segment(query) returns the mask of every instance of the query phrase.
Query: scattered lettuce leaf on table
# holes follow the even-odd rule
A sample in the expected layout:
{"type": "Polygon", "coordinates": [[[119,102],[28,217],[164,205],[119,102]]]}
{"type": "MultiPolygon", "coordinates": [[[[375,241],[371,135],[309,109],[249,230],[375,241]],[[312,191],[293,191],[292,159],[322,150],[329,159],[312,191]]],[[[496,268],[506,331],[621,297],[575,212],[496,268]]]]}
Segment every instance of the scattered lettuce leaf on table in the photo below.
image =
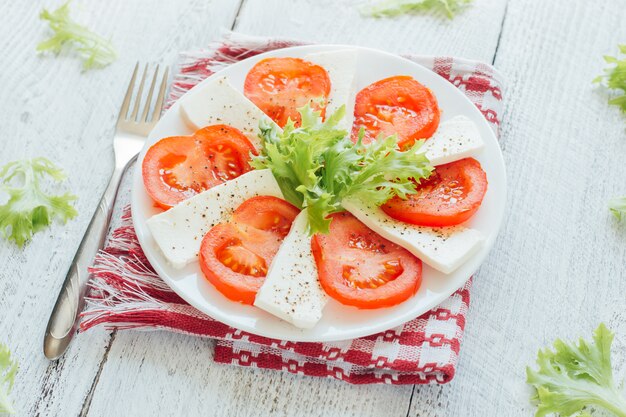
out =
{"type": "Polygon", "coordinates": [[[619,107],[623,113],[626,113],[626,44],[618,46],[619,50],[623,57],[605,56],[604,57],[605,62],[610,66],[604,70],[604,74],[597,77],[592,81],[595,83],[600,83],[613,90],[622,91],[617,96],[609,100],[609,104],[614,105],[619,107]]]}
{"type": "Polygon", "coordinates": [[[609,208],[611,212],[616,218],[619,221],[626,221],[626,196],[621,197],[615,197],[609,201],[609,208]]]}
{"type": "Polygon", "coordinates": [[[590,406],[601,407],[619,417],[626,417],[626,399],[622,390],[614,380],[610,357],[613,334],[603,323],[594,332],[592,343],[581,338],[577,343],[568,342],[557,339],[554,343],[554,350],[547,348],[538,352],[537,360],[538,370],[527,368],[527,383],[535,388],[534,400],[538,407],[536,416],[541,417],[554,413],[564,417],[583,415],[584,409],[590,406]]]}
{"type": "Polygon", "coordinates": [[[117,57],[116,51],[110,41],[93,32],[88,28],[73,21],[69,15],[69,1],[51,12],[44,8],[40,14],[40,19],[47,21],[53,32],[53,36],[37,45],[37,52],[51,51],[57,55],[66,44],[72,48],[74,48],[83,61],[83,69],[88,70],[92,68],[102,68],[112,63],[117,57]]]}
{"type": "Polygon", "coordinates": [[[416,192],[416,181],[429,176],[433,168],[424,154],[418,151],[424,141],[419,141],[412,147],[403,151],[398,148],[396,136],[382,137],[370,144],[364,145],[360,139],[355,145],[350,138],[348,131],[336,128],[345,113],[344,105],[323,122],[320,113],[307,106],[299,109],[302,121],[300,128],[290,120],[281,132],[267,122],[261,122],[262,149],[259,155],[253,157],[252,166],[258,169],[270,168],[278,182],[287,200],[308,212],[309,233],[328,233],[330,221],[327,217],[331,213],[342,211],[341,200],[347,197],[358,197],[367,202],[379,205],[396,195],[403,198],[416,192]]]}
{"type": "Polygon", "coordinates": [[[48,226],[53,218],[57,218],[64,223],[77,215],[77,210],[69,203],[78,197],[67,193],[60,195],[49,195],[42,190],[41,178],[48,177],[57,182],[63,181],[66,177],[63,171],[46,158],[41,157],[28,160],[10,162],[0,169],[0,193],[8,193],[9,199],[5,204],[0,206],[0,233],[6,238],[15,242],[18,246],[22,246],[32,235],[48,226]]]}
{"type": "Polygon", "coordinates": [[[420,13],[429,11],[433,11],[443,13],[450,19],[472,2],[472,0],[385,0],[380,2],[366,5],[360,8],[361,13],[366,16],[379,17],[393,17],[404,14],[411,13],[420,13]]]}
{"type": "Polygon", "coordinates": [[[10,351],[6,345],[0,343],[0,413],[5,413],[14,414],[15,410],[9,398],[9,394],[11,393],[16,375],[18,370],[18,364],[16,360],[12,359],[10,351]]]}

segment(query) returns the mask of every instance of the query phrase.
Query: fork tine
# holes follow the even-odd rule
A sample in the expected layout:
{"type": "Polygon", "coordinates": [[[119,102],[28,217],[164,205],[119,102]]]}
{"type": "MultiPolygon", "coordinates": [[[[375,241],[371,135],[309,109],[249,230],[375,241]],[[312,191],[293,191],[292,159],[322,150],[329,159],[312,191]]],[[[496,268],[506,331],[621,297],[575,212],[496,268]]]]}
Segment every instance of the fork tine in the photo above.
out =
{"type": "Polygon", "coordinates": [[[136,98],[133,110],[130,117],[130,120],[136,120],[137,115],[139,111],[139,108],[143,91],[143,89],[147,73],[148,66],[146,63],[144,70],[136,97],[136,98]]]}
{"type": "Polygon", "coordinates": [[[159,66],[158,64],[154,72],[154,73],[150,87],[146,100],[143,112],[141,117],[139,120],[140,123],[144,123],[147,121],[147,117],[149,112],[152,100],[153,93],[156,82],[157,77],[159,70],[159,66]]]}
{"type": "Polygon", "coordinates": [[[135,81],[139,65],[138,61],[134,69],[128,88],[121,107],[120,112],[118,116],[118,122],[125,119],[127,115],[131,99],[135,81]]]}
{"type": "Polygon", "coordinates": [[[168,77],[169,68],[166,66],[162,79],[153,114],[152,113],[151,122],[155,122],[159,120],[162,112],[164,102],[164,98],[166,90],[168,77]]]}

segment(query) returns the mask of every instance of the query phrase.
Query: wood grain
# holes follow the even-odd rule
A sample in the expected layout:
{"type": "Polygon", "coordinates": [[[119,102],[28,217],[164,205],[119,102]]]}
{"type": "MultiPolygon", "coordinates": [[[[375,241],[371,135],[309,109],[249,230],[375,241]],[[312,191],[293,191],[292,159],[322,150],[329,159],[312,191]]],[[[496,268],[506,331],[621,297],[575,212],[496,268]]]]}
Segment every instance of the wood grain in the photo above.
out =
{"type": "MultiPolygon", "coordinates": [[[[100,416],[128,411],[133,415],[153,415],[158,412],[173,413],[181,403],[180,415],[186,415],[263,416],[269,415],[286,416],[366,416],[407,415],[413,387],[353,386],[334,381],[299,377],[261,370],[234,369],[212,364],[206,350],[207,343],[193,338],[185,338],[164,334],[139,335],[118,333],[100,380],[107,382],[98,384],[89,409],[89,416],[100,416]],[[133,381],[113,382],[118,375],[132,375],[133,381]],[[138,381],[162,381],[155,390],[155,385],[143,385],[138,381]],[[164,396],[175,399],[170,404],[158,400],[164,396]],[[123,399],[118,403],[111,404],[110,398],[123,399]],[[145,343],[147,337],[156,342],[145,343]],[[175,382],[179,377],[182,388],[175,382]]],[[[289,3],[277,1],[248,1],[243,4],[235,29],[244,33],[269,36],[287,36],[324,42],[351,43],[387,48],[391,50],[416,53],[437,53],[437,46],[431,46],[435,41],[441,49],[455,53],[456,40],[437,40],[438,35],[448,31],[447,22],[437,18],[419,16],[414,18],[420,31],[410,32],[411,39],[404,39],[394,47],[378,43],[375,38],[364,35],[381,24],[387,32],[381,39],[403,37],[407,33],[402,27],[384,20],[363,19],[356,13],[353,2],[330,2],[315,4],[304,1],[289,3]],[[357,33],[345,24],[338,25],[339,30],[318,30],[330,16],[342,16],[347,13],[344,24],[351,20],[364,30],[357,33]],[[410,48],[421,36],[429,38],[419,48],[410,48]],[[320,32],[330,36],[321,40],[318,36],[320,32]],[[305,26],[298,16],[307,16],[305,26]],[[281,13],[285,18],[276,19],[281,13]]],[[[466,46],[481,44],[483,40],[490,40],[490,46],[483,45],[477,55],[489,61],[493,58],[504,8],[502,3],[482,1],[482,5],[487,11],[481,13],[492,34],[477,43],[480,24],[474,21],[469,35],[463,37],[466,46]]],[[[460,37],[460,30],[455,36],[460,37]]]]}
{"type": "Polygon", "coordinates": [[[288,2],[277,0],[247,0],[244,4],[237,22],[236,29],[245,33],[259,35],[297,38],[320,43],[352,44],[382,49],[391,52],[430,55],[440,55],[461,56],[491,62],[495,52],[506,3],[502,0],[476,0],[473,6],[463,11],[453,21],[441,16],[423,15],[403,16],[391,19],[364,18],[359,14],[358,7],[364,1],[352,0],[293,0],[288,2]]]}
{"type": "Polygon", "coordinates": [[[133,416],[175,415],[194,416],[208,415],[213,416],[366,416],[405,415],[412,387],[370,386],[354,386],[336,381],[307,377],[301,377],[279,372],[213,364],[211,359],[212,345],[208,340],[165,333],[118,332],[92,401],[89,416],[106,416],[126,413],[133,416]]]}
{"type": "Polygon", "coordinates": [[[606,95],[592,87],[591,81],[603,68],[602,54],[615,51],[618,43],[626,38],[626,1],[568,2],[556,1],[510,0],[495,65],[508,79],[502,141],[508,174],[509,190],[506,220],[495,247],[475,278],[470,312],[456,377],[449,386],[416,388],[410,416],[473,416],[488,415],[509,416],[532,415],[528,390],[525,386],[525,367],[534,363],[537,350],[558,337],[574,339],[580,336],[589,337],[599,322],[604,321],[618,331],[615,347],[615,365],[625,373],[626,349],[625,313],[626,297],[626,227],[620,227],[608,212],[607,201],[613,195],[626,194],[626,138],[624,120],[617,110],[608,106],[606,95]]]}
{"type": "MultiPolygon", "coordinates": [[[[78,218],[63,227],[56,225],[40,234],[23,250],[0,239],[0,338],[8,344],[19,360],[21,367],[12,396],[20,415],[71,416],[80,414],[109,342],[109,333],[100,330],[79,336],[63,359],[57,363],[49,363],[42,355],[42,338],[49,315],[71,260],[113,167],[111,148],[114,123],[130,72],[136,60],[171,63],[180,50],[204,45],[217,36],[221,26],[230,27],[239,4],[238,0],[222,1],[188,0],[156,3],[143,1],[117,1],[108,2],[88,1],[74,2],[72,10],[80,21],[107,37],[111,37],[119,53],[119,59],[107,69],[82,73],[79,61],[64,52],[59,57],[37,56],[35,47],[47,34],[46,25],[37,18],[45,2],[1,2],[0,49],[2,53],[0,100],[0,145],[0,164],[24,157],[45,156],[66,168],[69,177],[68,188],[78,195],[78,218]]],[[[46,6],[53,7],[60,2],[47,2],[46,6]]]]}
{"type": "Polygon", "coordinates": [[[4,53],[0,73],[0,145],[0,162],[43,154],[68,169],[69,188],[79,195],[79,218],[62,227],[57,225],[41,233],[22,251],[0,239],[0,333],[20,360],[22,367],[12,396],[21,415],[62,416],[160,415],[261,416],[406,416],[532,416],[523,368],[532,362],[537,349],[558,337],[588,335],[602,319],[617,331],[615,363],[626,375],[626,229],[614,223],[605,206],[609,196],[626,193],[625,176],[626,137],[623,117],[607,106],[605,95],[589,84],[603,66],[601,57],[626,39],[626,0],[570,1],[480,0],[452,21],[430,16],[411,16],[387,20],[360,18],[353,0],[243,0],[180,0],[176,2],[83,0],[72,6],[82,21],[115,41],[121,58],[105,70],[82,73],[78,62],[67,53],[56,58],[35,56],[34,48],[47,32],[37,16],[43,2],[0,2],[0,48],[4,53]],[[64,359],[52,365],[41,354],[41,336],[65,273],[112,169],[111,140],[114,122],[130,69],[136,60],[171,63],[179,50],[201,46],[216,38],[221,27],[231,28],[238,12],[235,29],[249,34],[294,37],[317,42],[351,43],[400,52],[462,56],[493,62],[508,78],[502,142],[509,175],[508,217],[493,252],[476,277],[457,376],[450,385],[421,387],[359,386],[268,371],[236,368],[211,363],[211,341],[169,333],[118,332],[113,339],[102,329],[79,335],[64,359]]]}
{"type": "MultiPolygon", "coordinates": [[[[146,335],[118,333],[89,408],[89,415],[101,416],[126,411],[133,415],[151,415],[162,410],[165,404],[158,399],[164,396],[174,399],[170,404],[185,404],[181,414],[190,415],[262,416],[271,415],[283,416],[304,415],[335,416],[365,416],[406,415],[413,387],[353,386],[334,381],[300,377],[262,370],[236,369],[212,364],[206,350],[207,343],[193,338],[183,338],[161,333],[146,335]],[[177,379],[168,369],[183,373],[181,388],[171,382],[145,386],[138,381],[177,379]],[[134,376],[124,384],[109,383],[121,374],[134,376]],[[110,397],[126,399],[111,405],[110,397]],[[153,345],[142,341],[147,337],[154,341],[153,345]],[[145,366],[145,361],[151,361],[152,366],[145,366]],[[162,349],[153,349],[156,343],[162,349]]],[[[246,1],[242,7],[235,29],[250,34],[273,36],[290,36],[322,42],[358,43],[373,46],[384,46],[375,42],[368,43],[366,26],[387,25],[389,38],[406,32],[387,22],[361,18],[355,13],[354,2],[331,3],[314,6],[308,2],[287,3],[276,1],[246,1]],[[345,11],[365,29],[359,36],[350,36],[351,31],[338,30],[328,31],[334,38],[320,39],[316,33],[321,21],[332,15],[337,15],[345,11]],[[309,15],[304,26],[295,16],[309,15]],[[273,17],[280,10],[286,17],[279,20],[273,17]],[[268,22],[258,29],[253,25],[259,22],[268,22]]],[[[400,48],[411,44],[420,34],[435,42],[446,51],[457,45],[456,40],[437,41],[437,27],[442,33],[442,20],[431,17],[416,17],[417,22],[425,22],[430,26],[412,34],[412,40],[403,40],[395,50],[416,53],[437,53],[436,49],[400,48]]],[[[491,52],[484,48],[481,57],[492,60],[503,11],[503,4],[482,2],[494,19],[491,23],[491,35],[484,38],[491,41],[491,52]]],[[[463,39],[469,43],[479,35],[475,33],[463,39]]],[[[165,414],[174,411],[166,408],[165,414]]]]}

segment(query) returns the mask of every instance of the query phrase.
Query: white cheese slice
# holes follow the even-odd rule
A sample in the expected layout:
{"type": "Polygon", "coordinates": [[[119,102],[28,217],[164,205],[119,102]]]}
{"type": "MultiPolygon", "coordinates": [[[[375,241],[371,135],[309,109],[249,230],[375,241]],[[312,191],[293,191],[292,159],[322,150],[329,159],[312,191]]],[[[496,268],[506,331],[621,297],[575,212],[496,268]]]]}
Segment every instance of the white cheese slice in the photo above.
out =
{"type": "Polygon", "coordinates": [[[317,269],[311,250],[311,239],[307,232],[307,220],[306,211],[302,211],[295,219],[288,234],[279,249],[270,266],[264,283],[257,294],[254,305],[300,328],[312,328],[322,318],[322,311],[328,300],[327,296],[319,284],[317,269]]]}
{"type": "Polygon", "coordinates": [[[194,91],[180,99],[180,115],[188,126],[196,130],[208,125],[225,124],[240,130],[250,141],[259,150],[261,143],[258,136],[259,130],[259,121],[265,120],[279,128],[265,113],[241,93],[232,87],[224,76],[199,87],[198,91],[194,91]]]}
{"type": "Polygon", "coordinates": [[[266,195],[284,198],[277,182],[269,169],[250,171],[234,179],[221,184],[200,193],[162,213],[152,216],[146,223],[154,239],[169,263],[176,268],[181,268],[191,262],[196,260],[203,237],[215,225],[229,220],[233,211],[246,200],[255,196],[266,195]]]}
{"type": "Polygon", "coordinates": [[[452,272],[470,258],[480,247],[484,239],[482,234],[478,231],[460,226],[441,228],[423,227],[406,223],[393,219],[378,207],[368,205],[357,199],[346,199],[341,202],[343,207],[371,229],[387,239],[403,247],[419,258],[425,263],[437,270],[447,274],[452,272]]]}
{"type": "Polygon", "coordinates": [[[420,151],[425,153],[433,166],[444,164],[468,157],[473,155],[479,151],[484,147],[484,143],[476,125],[470,119],[465,116],[456,116],[451,119],[441,124],[433,136],[425,142],[420,151]]]}
{"type": "Polygon", "coordinates": [[[308,54],[303,58],[307,61],[312,62],[323,67],[328,73],[331,83],[331,89],[329,94],[326,115],[328,116],[332,114],[340,107],[345,104],[346,108],[346,113],[344,118],[338,125],[339,128],[344,129],[350,132],[353,121],[353,114],[356,91],[355,77],[356,71],[358,50],[354,49],[345,49],[334,51],[308,54]]]}

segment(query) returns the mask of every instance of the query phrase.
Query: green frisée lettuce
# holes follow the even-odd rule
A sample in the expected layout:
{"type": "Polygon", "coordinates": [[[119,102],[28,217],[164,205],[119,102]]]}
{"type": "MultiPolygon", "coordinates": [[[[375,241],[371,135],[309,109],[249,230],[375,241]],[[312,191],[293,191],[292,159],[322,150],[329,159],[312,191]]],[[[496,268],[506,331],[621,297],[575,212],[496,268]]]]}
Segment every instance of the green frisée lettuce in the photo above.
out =
{"type": "Polygon", "coordinates": [[[415,181],[428,177],[433,169],[425,155],[419,151],[423,141],[419,141],[412,147],[404,151],[399,150],[396,136],[382,137],[370,144],[364,145],[360,139],[355,145],[350,139],[348,132],[336,127],[346,112],[344,105],[323,122],[320,114],[307,105],[299,110],[302,120],[301,126],[297,128],[291,120],[281,132],[268,122],[261,122],[262,149],[260,155],[253,157],[252,166],[258,169],[271,168],[287,200],[308,213],[309,233],[328,233],[330,222],[328,215],[342,210],[341,201],[347,197],[357,197],[369,203],[379,205],[396,195],[402,198],[417,191],[415,181]]]}
{"type": "Polygon", "coordinates": [[[363,15],[375,17],[392,17],[409,13],[418,13],[426,11],[435,11],[444,13],[450,20],[461,10],[473,1],[471,0],[385,0],[374,4],[362,6],[360,10],[363,15]]]}
{"type": "MultiPolygon", "coordinates": [[[[610,56],[605,56],[604,59],[610,66],[604,70],[605,74],[597,77],[592,81],[595,83],[602,83],[611,90],[621,91],[616,97],[609,100],[609,104],[614,105],[619,107],[623,113],[626,113],[626,56],[621,58],[610,56]]],[[[622,55],[626,55],[626,44],[624,45],[619,45],[619,50],[622,55]]]]}
{"type": "Polygon", "coordinates": [[[618,221],[626,221],[626,195],[621,197],[615,197],[609,201],[609,208],[612,214],[616,217],[618,221]]]}
{"type": "MultiPolygon", "coordinates": [[[[626,44],[618,46],[620,53],[625,57],[604,56],[604,60],[610,66],[604,70],[605,74],[597,77],[592,81],[595,83],[602,84],[608,88],[620,92],[617,96],[608,100],[609,104],[617,106],[621,109],[622,113],[626,114],[626,44]]],[[[619,221],[626,220],[626,196],[622,197],[615,197],[609,201],[609,208],[611,212],[619,221]]]]}
{"type": "Polygon", "coordinates": [[[76,199],[76,196],[66,193],[62,195],[48,195],[42,190],[41,179],[46,176],[58,183],[66,178],[62,170],[45,158],[40,158],[28,160],[10,162],[0,169],[0,194],[7,194],[9,198],[5,204],[0,206],[0,233],[6,238],[15,242],[18,246],[22,246],[33,234],[49,225],[52,219],[56,218],[64,222],[76,216],[77,212],[70,202],[76,199]]]}
{"type": "Polygon", "coordinates": [[[623,391],[614,380],[611,364],[610,350],[613,339],[613,334],[604,324],[600,324],[593,334],[593,342],[589,342],[581,338],[577,344],[560,340],[554,341],[554,351],[548,348],[539,351],[537,359],[538,370],[527,369],[527,382],[535,388],[534,400],[538,407],[536,416],[541,417],[553,413],[558,413],[563,417],[582,414],[584,407],[593,406],[601,407],[619,417],[626,417],[626,399],[623,391]]]}
{"type": "Polygon", "coordinates": [[[5,413],[14,414],[15,410],[9,398],[11,392],[13,387],[16,374],[18,370],[18,364],[16,360],[12,359],[10,351],[6,345],[0,343],[0,413],[5,413]]]}
{"type": "Polygon", "coordinates": [[[117,58],[117,54],[111,42],[72,20],[69,15],[69,9],[70,1],[51,12],[44,8],[40,14],[40,19],[48,21],[49,25],[53,32],[53,36],[37,45],[37,52],[51,51],[57,54],[61,51],[64,45],[72,46],[83,60],[83,68],[86,70],[93,68],[99,68],[107,66],[117,58]]]}

